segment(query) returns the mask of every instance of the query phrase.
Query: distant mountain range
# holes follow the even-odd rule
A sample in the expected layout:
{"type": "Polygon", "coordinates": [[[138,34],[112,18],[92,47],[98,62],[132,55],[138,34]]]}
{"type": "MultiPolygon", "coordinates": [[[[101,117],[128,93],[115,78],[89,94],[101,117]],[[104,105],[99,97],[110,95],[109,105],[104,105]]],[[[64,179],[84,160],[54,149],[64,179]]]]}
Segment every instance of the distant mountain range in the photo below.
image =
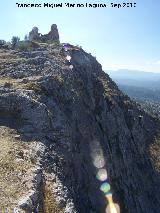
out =
{"type": "Polygon", "coordinates": [[[155,89],[159,88],[160,90],[160,73],[156,73],[132,70],[120,70],[116,71],[106,71],[114,81],[115,81],[119,84],[121,84],[131,86],[150,88],[155,89]]]}
{"type": "Polygon", "coordinates": [[[116,71],[106,71],[109,75],[117,84],[121,90],[132,98],[135,98],[139,100],[156,101],[160,102],[160,73],[156,73],[148,72],[133,70],[120,70],[116,71]]]}

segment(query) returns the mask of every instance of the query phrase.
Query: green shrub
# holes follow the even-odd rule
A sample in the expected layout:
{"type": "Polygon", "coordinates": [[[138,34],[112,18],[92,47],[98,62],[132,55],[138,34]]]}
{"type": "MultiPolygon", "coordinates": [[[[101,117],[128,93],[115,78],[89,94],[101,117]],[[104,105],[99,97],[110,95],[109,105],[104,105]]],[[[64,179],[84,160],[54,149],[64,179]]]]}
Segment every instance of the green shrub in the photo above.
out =
{"type": "Polygon", "coordinates": [[[29,40],[29,36],[26,34],[24,38],[24,41],[28,41],[29,40]]]}
{"type": "Polygon", "coordinates": [[[34,49],[34,48],[38,48],[40,46],[38,44],[32,41],[20,41],[18,45],[17,46],[18,49],[22,51],[30,51],[34,49]]]}
{"type": "Polygon", "coordinates": [[[24,51],[31,50],[32,49],[30,43],[27,41],[23,41],[19,42],[18,46],[17,46],[19,50],[24,51]]]}
{"type": "Polygon", "coordinates": [[[6,44],[6,41],[4,40],[0,40],[0,45],[2,45],[6,44]]]}
{"type": "Polygon", "coordinates": [[[13,47],[16,47],[20,41],[20,38],[16,36],[13,36],[11,40],[11,43],[13,47]]]}

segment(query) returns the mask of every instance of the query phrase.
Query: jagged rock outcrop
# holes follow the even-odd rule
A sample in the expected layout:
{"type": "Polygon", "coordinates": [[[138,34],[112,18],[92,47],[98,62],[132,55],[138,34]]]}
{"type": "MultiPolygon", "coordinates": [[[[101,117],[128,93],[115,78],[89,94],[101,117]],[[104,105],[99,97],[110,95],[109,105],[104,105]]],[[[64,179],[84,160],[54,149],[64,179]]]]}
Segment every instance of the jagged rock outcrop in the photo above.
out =
{"type": "MultiPolygon", "coordinates": [[[[28,150],[32,150],[32,154],[28,154],[26,159],[33,161],[33,166],[28,167],[38,168],[39,181],[33,171],[27,174],[28,168],[20,180],[24,184],[26,178],[30,177],[27,184],[30,185],[31,192],[24,189],[23,196],[11,203],[10,206],[24,209],[28,209],[29,212],[34,211],[38,208],[43,212],[88,213],[105,213],[108,203],[106,197],[112,196],[113,201],[119,205],[122,213],[159,213],[160,207],[160,181],[159,168],[155,167],[157,158],[155,159],[150,151],[158,142],[159,122],[154,119],[139,108],[139,106],[122,93],[108,75],[102,71],[101,65],[97,62],[95,58],[81,49],[70,45],[67,52],[64,50],[62,45],[55,45],[39,44],[40,47],[30,52],[23,52],[16,50],[5,50],[1,49],[0,60],[0,74],[1,78],[0,89],[0,126],[12,129],[20,136],[21,143],[29,145],[28,150]],[[69,63],[65,58],[68,54],[71,58],[69,63]],[[37,186],[42,190],[37,191],[37,186]],[[72,69],[68,68],[71,63],[72,69]],[[101,176],[97,179],[97,174],[101,176]],[[37,183],[33,187],[33,182],[37,183]],[[104,191],[107,192],[105,198],[104,191]]],[[[0,199],[2,204],[6,202],[5,197],[0,199]]],[[[0,187],[7,193],[1,183],[0,187]]],[[[153,151],[155,156],[158,148],[153,151]]],[[[8,193],[7,197],[13,196],[8,193]]]]}

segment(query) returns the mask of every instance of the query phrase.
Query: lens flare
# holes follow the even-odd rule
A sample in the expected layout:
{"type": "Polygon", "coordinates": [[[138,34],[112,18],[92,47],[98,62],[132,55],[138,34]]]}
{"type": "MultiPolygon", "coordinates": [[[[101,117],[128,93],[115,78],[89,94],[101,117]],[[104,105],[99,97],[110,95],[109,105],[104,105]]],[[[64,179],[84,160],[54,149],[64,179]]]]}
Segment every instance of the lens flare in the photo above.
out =
{"type": "Polygon", "coordinates": [[[107,199],[112,198],[112,194],[113,193],[109,192],[105,195],[107,199]]]}
{"type": "Polygon", "coordinates": [[[107,180],[107,173],[106,169],[99,169],[99,170],[96,177],[97,177],[98,180],[103,181],[107,180]]]}
{"type": "Polygon", "coordinates": [[[110,192],[109,192],[105,194],[106,200],[107,198],[108,203],[113,203],[112,193],[110,192]]]}
{"type": "Polygon", "coordinates": [[[100,168],[104,167],[105,163],[105,162],[102,156],[98,155],[100,156],[95,156],[93,162],[93,163],[96,168],[100,168]]]}
{"type": "Polygon", "coordinates": [[[104,182],[103,183],[100,187],[100,189],[104,194],[107,200],[106,199],[106,203],[108,203],[108,205],[106,209],[106,213],[120,213],[120,209],[119,205],[113,202],[112,194],[111,191],[111,187],[109,183],[107,182],[106,181],[108,177],[107,171],[105,168],[106,160],[104,156],[102,148],[100,142],[97,138],[90,142],[91,155],[93,163],[96,168],[97,172],[96,178],[100,181],[104,182]]]}
{"type": "Polygon", "coordinates": [[[71,65],[68,67],[72,70],[74,67],[75,66],[71,65]]]}
{"type": "Polygon", "coordinates": [[[102,184],[100,188],[101,191],[105,194],[109,192],[111,187],[110,188],[110,184],[106,182],[102,184]]]}
{"type": "Polygon", "coordinates": [[[69,44],[63,44],[63,47],[66,52],[69,48],[69,44]]]}
{"type": "Polygon", "coordinates": [[[66,57],[66,61],[67,59],[70,63],[71,57],[72,56],[67,55],[66,57]]]}
{"type": "Polygon", "coordinates": [[[120,213],[120,208],[118,204],[114,203],[109,203],[106,209],[106,213],[120,213]]]}
{"type": "Polygon", "coordinates": [[[101,147],[100,142],[97,140],[93,140],[90,144],[91,150],[91,154],[94,166],[99,169],[104,167],[105,166],[105,162],[102,148],[101,147]]]}

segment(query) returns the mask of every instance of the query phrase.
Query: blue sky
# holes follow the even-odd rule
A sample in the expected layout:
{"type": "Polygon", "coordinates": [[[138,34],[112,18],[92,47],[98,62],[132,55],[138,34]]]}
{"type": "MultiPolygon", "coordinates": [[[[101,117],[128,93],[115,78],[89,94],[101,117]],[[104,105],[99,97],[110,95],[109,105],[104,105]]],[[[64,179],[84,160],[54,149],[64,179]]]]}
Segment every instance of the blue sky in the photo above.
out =
{"type": "MultiPolygon", "coordinates": [[[[5,0],[0,3],[1,14],[0,23],[0,39],[10,40],[13,35],[20,36],[22,40],[26,34],[35,26],[37,26],[42,34],[47,33],[50,29],[50,25],[56,23],[59,29],[60,37],[61,42],[68,42],[72,44],[77,44],[81,46],[88,52],[92,53],[102,65],[104,70],[130,69],[135,70],[141,70],[155,72],[160,72],[160,29],[159,25],[160,15],[160,0],[130,0],[129,2],[137,2],[137,8],[69,8],[65,7],[61,8],[17,8],[16,3],[21,3],[64,3],[69,1],[61,0],[51,0],[47,1],[43,0],[5,0]]],[[[78,0],[80,1],[70,0],[70,3],[109,3],[113,2],[118,3],[127,2],[123,0],[114,0],[110,1],[104,0],[78,0]]]]}

